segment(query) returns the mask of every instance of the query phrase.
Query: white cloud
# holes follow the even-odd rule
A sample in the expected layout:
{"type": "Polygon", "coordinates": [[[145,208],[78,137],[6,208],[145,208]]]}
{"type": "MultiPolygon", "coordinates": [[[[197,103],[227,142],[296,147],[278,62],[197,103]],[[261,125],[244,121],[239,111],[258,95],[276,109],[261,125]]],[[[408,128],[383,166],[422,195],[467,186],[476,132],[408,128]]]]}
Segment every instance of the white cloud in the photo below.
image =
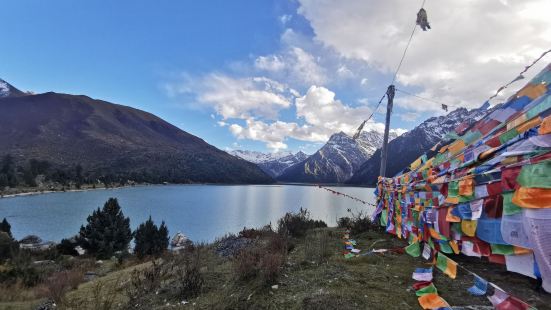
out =
{"type": "Polygon", "coordinates": [[[303,86],[309,86],[313,84],[322,84],[326,83],[328,79],[326,71],[316,58],[311,54],[300,47],[294,46],[286,46],[280,53],[262,56],[258,56],[254,61],[254,65],[255,69],[269,73],[273,78],[287,81],[288,83],[303,86]]]}
{"type": "Polygon", "coordinates": [[[354,108],[345,105],[340,101],[335,99],[335,93],[324,87],[311,86],[305,95],[295,100],[297,116],[303,118],[307,124],[325,129],[327,133],[333,133],[342,131],[348,134],[353,134],[357,127],[372,111],[365,106],[354,108]]]}
{"type": "Polygon", "coordinates": [[[280,21],[283,25],[286,25],[290,20],[291,22],[291,20],[293,16],[291,15],[286,14],[279,17],[280,21]]]}
{"type": "MultiPolygon", "coordinates": [[[[504,1],[493,0],[481,1],[428,1],[425,6],[432,29],[426,32],[417,30],[399,75],[397,87],[408,86],[420,87],[425,95],[449,104],[470,107],[477,107],[500,86],[510,81],[530,62],[551,46],[551,4],[550,0],[504,1]]],[[[299,13],[309,20],[314,31],[316,41],[336,51],[344,57],[366,61],[373,68],[391,75],[395,69],[411,32],[420,2],[389,0],[385,1],[365,0],[352,0],[344,2],[336,0],[300,0],[299,13]]],[[[403,107],[418,111],[437,111],[438,104],[425,103],[425,107],[432,104],[435,108],[420,107],[416,104],[403,102],[403,107]]],[[[297,33],[289,32],[284,35],[289,40],[297,40],[297,33]]],[[[531,75],[537,73],[547,61],[542,61],[540,66],[531,70],[531,75]]],[[[522,87],[522,82],[511,87],[510,91],[522,87]]]]}
{"type": "Polygon", "coordinates": [[[245,119],[254,116],[262,117],[272,119],[277,119],[279,110],[290,107],[292,103],[290,97],[292,97],[288,91],[286,86],[278,82],[265,77],[234,78],[224,74],[212,73],[205,76],[193,79],[188,76],[184,79],[168,85],[166,89],[170,89],[169,94],[175,95],[180,94],[191,94],[196,95],[196,99],[199,104],[205,105],[213,108],[224,120],[230,118],[238,118],[245,119]]]}
{"type": "Polygon", "coordinates": [[[414,112],[407,112],[403,113],[400,113],[399,116],[402,120],[409,122],[411,122],[417,120],[419,116],[419,114],[414,112]]]}
{"type": "Polygon", "coordinates": [[[270,55],[268,56],[259,56],[255,61],[255,66],[257,69],[276,72],[279,71],[283,70],[285,68],[285,64],[278,55],[270,55]]]}
{"type": "MultiPolygon", "coordinates": [[[[252,118],[246,119],[246,125],[233,124],[229,126],[231,133],[239,139],[248,139],[265,142],[268,148],[276,151],[287,148],[285,141],[288,137],[303,141],[316,142],[326,142],[332,134],[342,131],[352,136],[360,123],[372,112],[368,107],[359,107],[355,108],[347,106],[335,98],[335,93],[324,87],[318,86],[311,86],[304,96],[295,99],[296,116],[304,121],[304,125],[300,125],[296,122],[275,121],[270,123],[252,118]]],[[[363,130],[376,130],[380,132],[384,131],[384,124],[369,121],[363,130]]],[[[404,132],[400,128],[398,131],[404,132]]]]}

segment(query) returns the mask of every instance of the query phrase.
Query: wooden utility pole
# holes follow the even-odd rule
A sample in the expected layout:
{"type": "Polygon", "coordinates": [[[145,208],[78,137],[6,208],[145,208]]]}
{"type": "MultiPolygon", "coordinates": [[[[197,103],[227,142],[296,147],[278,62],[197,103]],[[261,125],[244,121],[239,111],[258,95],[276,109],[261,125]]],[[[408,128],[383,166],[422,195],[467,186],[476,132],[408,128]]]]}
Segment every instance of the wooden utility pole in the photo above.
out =
{"type": "Polygon", "coordinates": [[[388,88],[386,93],[387,97],[387,111],[386,116],[384,136],[382,149],[381,156],[380,173],[379,173],[381,177],[386,177],[386,166],[388,155],[388,142],[390,122],[390,118],[392,110],[393,105],[393,101],[395,93],[395,86],[391,84],[388,88]]]}

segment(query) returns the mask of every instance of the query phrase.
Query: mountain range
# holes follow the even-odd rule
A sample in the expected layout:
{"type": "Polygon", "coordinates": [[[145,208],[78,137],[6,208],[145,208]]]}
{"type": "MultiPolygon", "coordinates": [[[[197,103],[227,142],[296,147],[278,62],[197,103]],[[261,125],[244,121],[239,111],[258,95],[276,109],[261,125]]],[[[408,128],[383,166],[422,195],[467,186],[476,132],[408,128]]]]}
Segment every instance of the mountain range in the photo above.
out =
{"type": "Polygon", "coordinates": [[[265,153],[254,151],[239,150],[229,151],[230,154],[256,164],[266,173],[272,177],[275,178],[279,176],[283,173],[290,167],[305,160],[309,156],[301,151],[295,153],[287,152],[265,153]]]}
{"type": "MultiPolygon", "coordinates": [[[[392,176],[398,173],[444,138],[447,133],[452,131],[459,125],[463,123],[467,124],[471,124],[483,117],[488,112],[485,107],[476,109],[468,110],[465,108],[460,108],[453,111],[446,115],[437,117],[431,117],[413,129],[395,139],[389,143],[389,151],[386,175],[392,176]]],[[[376,184],[379,173],[381,158],[381,150],[379,149],[366,161],[357,169],[351,178],[345,182],[349,184],[372,186],[376,184]]]]}
{"type": "MultiPolygon", "coordinates": [[[[358,168],[367,160],[372,156],[376,149],[382,146],[383,138],[383,134],[376,131],[363,132],[357,139],[354,139],[343,132],[333,134],[325,145],[315,153],[303,161],[287,169],[276,180],[283,182],[316,183],[341,183],[349,179],[358,168]]],[[[392,132],[389,137],[389,140],[396,138],[396,134],[392,132]]]]}
{"type": "Polygon", "coordinates": [[[164,182],[185,183],[272,183],[273,179],[254,164],[231,155],[210,145],[203,140],[180,129],[152,114],[137,109],[83,96],[49,92],[41,94],[31,94],[22,92],[5,81],[0,80],[0,156],[10,154],[21,165],[31,159],[45,160],[55,166],[66,167],[80,165],[85,173],[94,178],[109,175],[119,179],[128,179],[140,182],[160,183],[164,182]]]}

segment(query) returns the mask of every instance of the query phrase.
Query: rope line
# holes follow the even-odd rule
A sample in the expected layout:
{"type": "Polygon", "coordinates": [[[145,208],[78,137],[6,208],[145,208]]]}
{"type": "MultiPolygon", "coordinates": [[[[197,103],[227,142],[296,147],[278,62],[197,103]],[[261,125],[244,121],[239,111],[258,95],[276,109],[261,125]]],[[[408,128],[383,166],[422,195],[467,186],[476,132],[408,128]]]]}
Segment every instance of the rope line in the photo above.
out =
{"type": "Polygon", "coordinates": [[[324,189],[334,194],[341,195],[356,201],[366,205],[370,205],[376,207],[376,204],[371,203],[356,197],[352,196],[348,194],[337,191],[321,185],[318,185],[319,188],[324,189]]]}
{"type": "MultiPolygon", "coordinates": [[[[393,85],[395,81],[400,69],[402,65],[414,35],[417,28],[417,20],[414,25],[413,29],[407,43],[406,48],[405,48],[399,63],[395,71],[391,82],[390,85],[393,85]]],[[[368,121],[372,119],[373,116],[377,111],[386,95],[386,90],[385,92],[381,98],[378,102],[375,108],[369,117],[364,121],[362,123],[358,128],[357,133],[353,136],[355,137],[359,136],[360,133],[363,128],[363,127],[368,121]]],[[[426,0],[423,0],[421,7],[421,9],[424,7],[426,0]]]]}
{"type": "Polygon", "coordinates": [[[445,105],[449,107],[457,108],[461,108],[458,106],[452,105],[445,103],[440,102],[435,100],[419,96],[404,90],[395,88],[397,89],[395,90],[403,93],[417,98],[423,100],[441,105],[445,105]]]}
{"type": "Polygon", "coordinates": [[[502,91],[512,84],[519,80],[524,79],[523,73],[524,74],[525,73],[540,60],[547,54],[551,52],[551,49],[548,50],[544,52],[528,66],[525,66],[524,70],[520,72],[518,76],[510,82],[505,85],[504,85],[499,88],[498,89],[495,94],[490,97],[487,101],[489,101],[497,97],[501,91],[502,91]]]}
{"type": "MultiPolygon", "coordinates": [[[[414,24],[414,26],[405,49],[403,53],[399,63],[394,74],[392,81],[390,84],[390,85],[394,84],[395,80],[404,60],[413,37],[417,28],[417,20],[414,24]]],[[[421,7],[421,9],[423,8],[426,0],[423,0],[421,7]]]]}

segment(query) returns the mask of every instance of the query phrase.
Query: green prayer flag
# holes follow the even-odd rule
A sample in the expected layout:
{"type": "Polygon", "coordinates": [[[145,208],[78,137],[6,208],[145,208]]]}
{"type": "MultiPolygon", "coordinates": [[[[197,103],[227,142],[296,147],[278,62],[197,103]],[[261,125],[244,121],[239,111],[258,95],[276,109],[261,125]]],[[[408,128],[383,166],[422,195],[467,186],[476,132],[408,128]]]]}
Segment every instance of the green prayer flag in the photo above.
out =
{"type": "Polygon", "coordinates": [[[445,270],[446,272],[448,262],[448,258],[446,256],[439,252],[437,256],[437,265],[436,263],[437,268],[444,272],[445,270]]]}
{"type": "Polygon", "coordinates": [[[468,145],[482,137],[482,136],[481,132],[477,130],[478,131],[470,131],[464,134],[461,138],[461,140],[463,140],[466,146],[467,145],[468,145]]]}
{"type": "Polygon", "coordinates": [[[448,197],[457,197],[459,194],[459,182],[457,181],[450,181],[448,184],[448,197]]]}
{"type": "Polygon", "coordinates": [[[441,251],[448,254],[452,254],[454,252],[448,243],[449,242],[439,242],[440,250],[441,251]]]}
{"type": "Polygon", "coordinates": [[[514,254],[514,248],[512,245],[492,244],[491,245],[491,250],[492,254],[510,255],[514,254]]]}
{"type": "Polygon", "coordinates": [[[437,294],[438,293],[436,288],[432,282],[431,284],[420,289],[416,291],[416,295],[418,296],[422,296],[426,294],[433,293],[437,294]]]}
{"type": "Polygon", "coordinates": [[[433,244],[432,238],[429,238],[428,242],[427,242],[431,249],[435,249],[434,242],[433,244]]]}
{"type": "Polygon", "coordinates": [[[386,227],[388,222],[388,212],[385,208],[383,211],[382,209],[380,220],[381,226],[382,226],[386,227]]]}
{"type": "Polygon", "coordinates": [[[421,253],[420,248],[418,240],[417,242],[411,244],[405,248],[406,253],[413,257],[419,257],[421,253]]]}
{"type": "Polygon", "coordinates": [[[521,186],[531,188],[551,188],[551,160],[547,160],[536,164],[528,165],[524,166],[521,170],[519,175],[517,181],[521,186]]]}
{"type": "Polygon", "coordinates": [[[353,253],[348,253],[344,255],[345,259],[349,259],[355,256],[353,253]]]}
{"type": "Polygon", "coordinates": [[[504,192],[503,194],[502,192],[503,200],[503,215],[512,215],[517,214],[522,212],[522,208],[516,205],[512,202],[512,198],[514,194],[514,192],[504,192]]]}
{"type": "Polygon", "coordinates": [[[546,96],[546,98],[532,108],[526,112],[527,119],[531,119],[539,115],[543,112],[551,108],[551,96],[546,96]]]}
{"type": "Polygon", "coordinates": [[[461,237],[463,234],[461,226],[461,223],[459,222],[454,222],[452,223],[451,224],[451,231],[452,231],[460,235],[461,237]]]}
{"type": "Polygon", "coordinates": [[[504,144],[515,137],[519,135],[519,133],[515,128],[512,129],[500,135],[499,138],[501,144],[504,144]]]}

